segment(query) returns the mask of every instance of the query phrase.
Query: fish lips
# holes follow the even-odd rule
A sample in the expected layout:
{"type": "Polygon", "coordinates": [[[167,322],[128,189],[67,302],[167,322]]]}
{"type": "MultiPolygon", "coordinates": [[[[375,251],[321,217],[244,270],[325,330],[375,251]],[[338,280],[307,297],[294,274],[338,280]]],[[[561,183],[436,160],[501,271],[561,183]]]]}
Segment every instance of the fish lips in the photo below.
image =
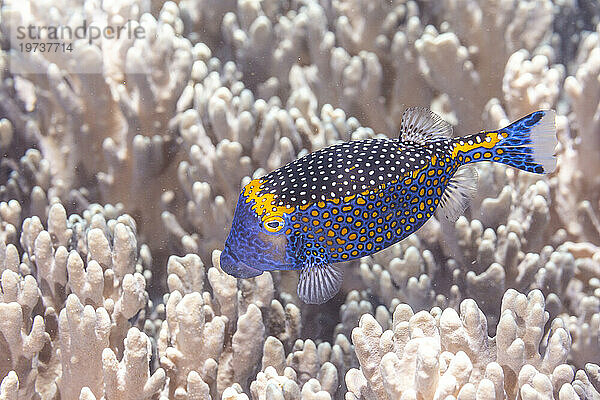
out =
{"type": "Polygon", "coordinates": [[[245,263],[232,255],[230,251],[226,247],[223,251],[220,256],[220,265],[222,270],[228,274],[233,276],[237,278],[251,278],[260,275],[264,271],[253,268],[249,266],[245,263]]]}

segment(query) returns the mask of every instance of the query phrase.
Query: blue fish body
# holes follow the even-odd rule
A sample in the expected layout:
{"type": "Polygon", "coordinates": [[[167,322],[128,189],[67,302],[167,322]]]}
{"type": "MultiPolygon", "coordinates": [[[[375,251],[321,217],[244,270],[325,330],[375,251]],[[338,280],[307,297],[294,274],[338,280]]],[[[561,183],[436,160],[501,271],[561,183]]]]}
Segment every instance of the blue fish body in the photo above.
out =
{"type": "Polygon", "coordinates": [[[405,238],[416,231],[439,209],[449,219],[458,218],[476,189],[476,172],[469,164],[481,161],[501,162],[532,173],[547,173],[555,168],[555,160],[552,153],[556,140],[554,129],[554,113],[550,111],[537,111],[500,130],[480,133],[460,138],[451,138],[451,126],[427,109],[411,108],[404,114],[399,139],[370,139],[337,144],[312,153],[247,184],[240,193],[231,230],[220,258],[221,269],[237,277],[248,278],[269,270],[302,270],[298,290],[301,300],[310,303],[323,303],[333,296],[341,287],[342,271],[332,264],[373,254],[405,238]]]}

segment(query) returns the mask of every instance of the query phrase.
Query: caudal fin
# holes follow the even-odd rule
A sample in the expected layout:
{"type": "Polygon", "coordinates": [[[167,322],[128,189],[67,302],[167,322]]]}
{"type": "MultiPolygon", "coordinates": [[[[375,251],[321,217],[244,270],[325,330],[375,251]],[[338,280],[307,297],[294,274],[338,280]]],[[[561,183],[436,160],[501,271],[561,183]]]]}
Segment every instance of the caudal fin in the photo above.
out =
{"type": "Polygon", "coordinates": [[[519,169],[536,173],[552,173],[556,167],[556,158],[553,153],[557,142],[555,123],[555,113],[552,109],[544,111],[537,111],[524,117],[505,128],[496,131],[500,140],[494,147],[500,158],[498,162],[504,163],[519,169]]]}
{"type": "Polygon", "coordinates": [[[455,149],[459,159],[465,163],[481,161],[490,161],[502,163],[526,171],[540,174],[553,172],[556,167],[556,158],[553,153],[557,142],[555,123],[555,112],[551,110],[541,110],[532,113],[503,128],[496,131],[486,132],[454,140],[460,140],[455,149]]]}

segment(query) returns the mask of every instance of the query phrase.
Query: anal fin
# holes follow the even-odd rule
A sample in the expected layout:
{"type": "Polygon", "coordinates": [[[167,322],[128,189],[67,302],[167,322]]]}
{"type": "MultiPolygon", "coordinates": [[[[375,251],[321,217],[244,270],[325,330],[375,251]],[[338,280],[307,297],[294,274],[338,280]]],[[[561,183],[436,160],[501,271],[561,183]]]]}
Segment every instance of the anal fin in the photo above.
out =
{"type": "Polygon", "coordinates": [[[459,168],[449,182],[440,200],[439,213],[454,223],[467,207],[471,199],[474,195],[477,189],[477,185],[478,177],[476,169],[472,166],[468,165],[464,165],[459,168]]]}
{"type": "Polygon", "coordinates": [[[330,299],[340,290],[343,278],[343,274],[340,268],[328,264],[319,264],[306,267],[301,271],[297,291],[299,298],[304,302],[308,304],[320,304],[324,303],[330,299]]]}

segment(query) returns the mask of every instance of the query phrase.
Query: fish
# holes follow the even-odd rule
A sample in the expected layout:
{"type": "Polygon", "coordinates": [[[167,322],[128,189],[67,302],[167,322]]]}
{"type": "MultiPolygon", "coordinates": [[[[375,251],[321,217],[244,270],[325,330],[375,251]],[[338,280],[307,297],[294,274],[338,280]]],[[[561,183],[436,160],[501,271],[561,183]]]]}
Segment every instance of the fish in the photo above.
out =
{"type": "Polygon", "coordinates": [[[463,213],[477,189],[477,174],[473,164],[484,161],[504,164],[533,174],[549,174],[557,168],[554,150],[557,143],[554,110],[538,110],[501,129],[453,138],[453,126],[427,108],[411,107],[403,113],[398,138],[368,139],[338,143],[311,153],[248,183],[241,190],[235,210],[231,228],[219,260],[222,271],[238,278],[252,278],[266,271],[283,270],[300,270],[297,294],[307,304],[321,304],[332,298],[341,287],[344,272],[338,263],[374,254],[404,239],[415,232],[437,212],[438,217],[454,221],[463,213]]]}

